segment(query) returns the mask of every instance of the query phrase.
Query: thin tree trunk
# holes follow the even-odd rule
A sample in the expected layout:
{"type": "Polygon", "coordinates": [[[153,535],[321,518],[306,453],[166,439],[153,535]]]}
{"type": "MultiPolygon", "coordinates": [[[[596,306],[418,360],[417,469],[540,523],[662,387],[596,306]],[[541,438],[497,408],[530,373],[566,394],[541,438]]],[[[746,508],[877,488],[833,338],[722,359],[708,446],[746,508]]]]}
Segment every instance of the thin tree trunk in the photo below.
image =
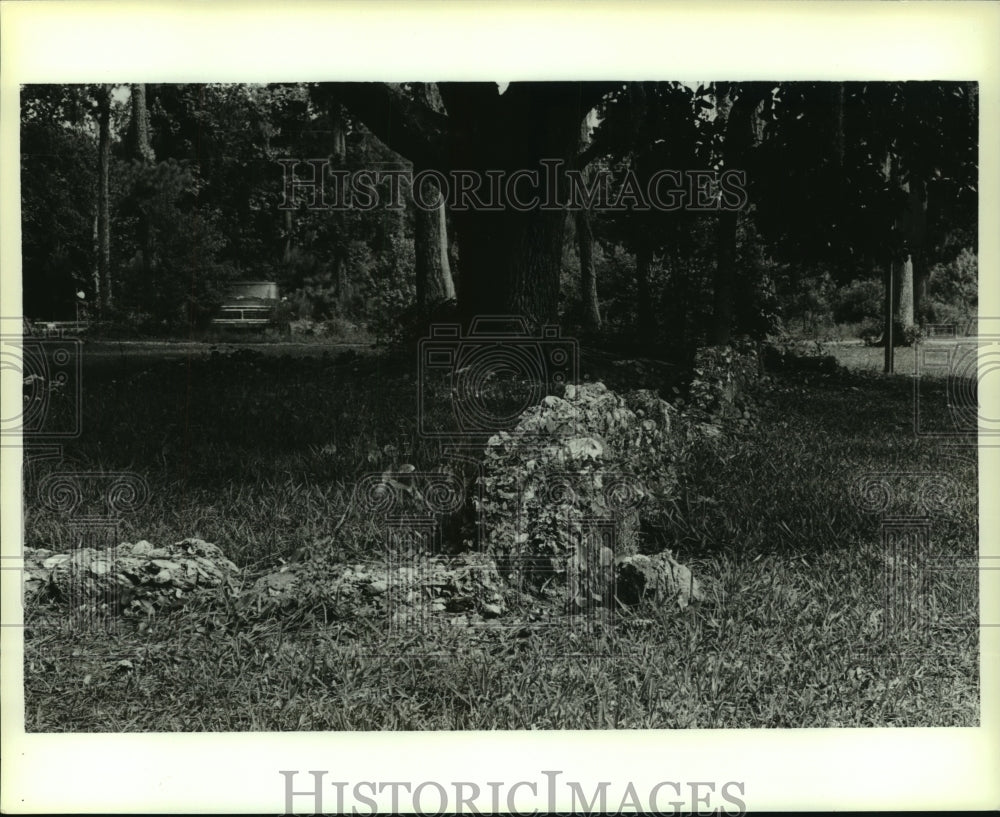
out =
{"type": "MultiPolygon", "coordinates": [[[[894,373],[894,347],[895,343],[894,332],[896,312],[897,273],[893,247],[890,251],[884,274],[884,325],[883,332],[884,354],[884,373],[889,374],[894,373]]],[[[895,178],[895,170],[893,158],[891,152],[887,150],[883,165],[883,176],[887,185],[891,187],[895,178]]],[[[891,228],[891,223],[886,225],[887,229],[891,228]]]]}
{"type": "Polygon", "coordinates": [[[899,294],[899,305],[898,320],[903,329],[912,329],[914,325],[914,272],[913,257],[911,253],[907,253],[904,259],[898,264],[899,294]]]}
{"type": "Polygon", "coordinates": [[[902,237],[903,243],[902,254],[898,261],[894,263],[894,282],[898,288],[897,309],[897,321],[903,329],[911,329],[914,324],[914,292],[913,269],[911,239],[912,232],[911,228],[912,216],[910,212],[910,204],[912,200],[910,193],[911,185],[909,181],[899,183],[900,189],[907,194],[907,209],[896,218],[896,225],[897,233],[902,237]]]}
{"type": "MultiPolygon", "coordinates": [[[[436,290],[435,284],[440,282],[440,278],[435,275],[435,268],[440,265],[437,223],[439,209],[429,211],[415,206],[414,220],[415,286],[418,311],[421,317],[426,317],[439,300],[442,293],[436,290]]],[[[441,196],[436,184],[427,183],[425,190],[428,198],[434,195],[441,196]],[[434,193],[430,190],[433,185],[434,193]]]]}
{"type": "Polygon", "coordinates": [[[344,118],[343,109],[339,104],[335,104],[331,119],[332,153],[334,157],[343,162],[346,156],[346,129],[344,118]]]}
{"type": "MultiPolygon", "coordinates": [[[[422,201],[431,201],[437,196],[438,206],[430,211],[414,206],[415,216],[414,237],[416,293],[418,310],[421,316],[426,317],[441,303],[456,299],[456,294],[449,256],[446,202],[437,183],[432,179],[426,179],[422,193],[422,201]]],[[[428,83],[415,83],[413,87],[415,97],[432,110],[439,112],[443,111],[443,103],[435,85],[428,83]]]]}
{"type": "Polygon", "coordinates": [[[133,150],[133,156],[148,164],[154,163],[155,158],[150,139],[146,84],[132,84],[131,89],[131,95],[133,150]]]}
{"type": "Polygon", "coordinates": [[[585,207],[576,211],[575,216],[576,235],[578,248],[580,268],[580,285],[583,310],[583,324],[585,329],[593,333],[600,332],[602,327],[593,252],[593,236],[590,210],[585,207]]]}
{"type": "Polygon", "coordinates": [[[421,313],[425,313],[444,302],[456,299],[456,293],[450,266],[445,199],[441,197],[438,207],[428,212],[416,207],[415,241],[417,284],[418,297],[422,289],[425,296],[420,304],[421,313]]]}
{"type": "Polygon", "coordinates": [[[835,164],[838,169],[843,169],[845,161],[845,82],[836,82],[834,89],[833,137],[834,157],[835,164]]]}
{"type": "Polygon", "coordinates": [[[100,254],[101,250],[100,246],[99,215],[100,207],[96,206],[94,212],[92,224],[92,245],[94,262],[92,270],[92,274],[93,290],[95,298],[95,302],[99,303],[101,289],[100,254]]]}
{"type": "Polygon", "coordinates": [[[927,186],[924,179],[915,177],[911,180],[910,193],[910,213],[911,217],[909,238],[913,267],[913,309],[916,321],[921,319],[921,308],[926,298],[929,273],[929,268],[926,262],[925,239],[927,230],[928,202],[927,186]]]}
{"type": "MultiPolygon", "coordinates": [[[[146,85],[134,83],[131,87],[131,111],[132,115],[131,142],[131,155],[144,165],[154,164],[155,158],[150,142],[149,133],[148,113],[146,101],[146,85]]],[[[153,231],[149,215],[144,206],[140,203],[139,224],[139,238],[143,279],[149,283],[152,279],[153,253],[153,231]]]]}
{"type": "MultiPolygon", "coordinates": [[[[348,273],[347,254],[347,230],[345,214],[336,208],[331,214],[334,226],[334,242],[332,264],[337,311],[343,313],[348,307],[352,295],[348,273]]],[[[341,169],[346,165],[346,126],[344,110],[339,101],[332,100],[329,111],[331,134],[331,158],[334,168],[341,169]]]]}
{"type": "Polygon", "coordinates": [[[106,318],[112,304],[112,287],[110,267],[110,212],[109,189],[110,157],[111,144],[110,127],[111,89],[109,85],[101,85],[97,95],[99,132],[98,156],[99,160],[98,187],[98,276],[99,306],[102,318],[106,318]]]}
{"type": "Polygon", "coordinates": [[[904,329],[913,329],[919,314],[918,310],[926,287],[926,272],[923,260],[923,250],[927,213],[926,184],[911,171],[909,180],[901,185],[901,189],[907,194],[907,208],[897,221],[897,226],[904,242],[904,254],[899,267],[899,321],[904,329]]]}
{"type": "MultiPolygon", "coordinates": [[[[730,343],[733,330],[737,273],[737,245],[739,217],[738,211],[723,209],[719,212],[716,229],[716,262],[713,279],[713,315],[709,341],[715,345],[726,345],[730,343]]],[[[744,164],[757,136],[756,120],[758,107],[768,86],[763,83],[744,83],[734,102],[733,87],[728,83],[719,83],[717,87],[718,118],[725,134],[723,156],[725,169],[740,169],[744,164]]]]}
{"type": "Polygon", "coordinates": [[[447,227],[447,215],[445,202],[443,198],[437,212],[438,239],[437,243],[440,262],[439,271],[440,285],[444,300],[453,300],[457,297],[454,282],[451,272],[450,255],[450,246],[447,227]]]}
{"type": "Polygon", "coordinates": [[[895,340],[894,333],[895,313],[896,275],[895,262],[890,261],[885,268],[884,277],[885,292],[884,297],[884,325],[883,332],[884,354],[884,373],[891,375],[894,371],[894,350],[895,340]]]}
{"type": "Polygon", "coordinates": [[[728,210],[719,212],[716,228],[716,263],[714,281],[713,319],[710,342],[714,345],[724,346],[730,343],[733,323],[735,278],[735,272],[737,249],[737,212],[728,210]]]}
{"type": "Polygon", "coordinates": [[[284,225],[285,239],[283,251],[283,262],[286,264],[290,263],[293,253],[293,217],[291,208],[284,210],[284,225]]]}
{"type": "MultiPolygon", "coordinates": [[[[883,369],[886,374],[892,374],[895,369],[895,355],[897,314],[902,267],[899,257],[900,248],[890,244],[884,277],[885,285],[885,295],[884,299],[882,341],[885,346],[885,356],[883,369]]],[[[891,152],[887,147],[882,166],[882,175],[889,190],[899,185],[899,167],[891,152]]],[[[899,218],[890,219],[885,226],[888,233],[894,228],[898,229],[900,225],[899,218]]],[[[910,291],[912,306],[912,281],[910,291]]]]}
{"type": "Polygon", "coordinates": [[[636,279],[638,299],[637,311],[639,326],[639,336],[642,342],[647,345],[654,342],[657,328],[653,306],[650,280],[650,276],[653,257],[653,251],[647,243],[643,242],[637,251],[636,260],[636,279]]]}
{"type": "MultiPolygon", "coordinates": [[[[575,211],[575,226],[580,268],[580,290],[584,328],[588,331],[594,333],[600,332],[602,327],[593,254],[593,242],[592,219],[590,208],[585,206],[575,211]]],[[[579,149],[581,153],[586,149],[590,141],[590,114],[581,122],[581,131],[579,149]]],[[[586,182],[589,186],[592,174],[585,167],[586,182]]]]}

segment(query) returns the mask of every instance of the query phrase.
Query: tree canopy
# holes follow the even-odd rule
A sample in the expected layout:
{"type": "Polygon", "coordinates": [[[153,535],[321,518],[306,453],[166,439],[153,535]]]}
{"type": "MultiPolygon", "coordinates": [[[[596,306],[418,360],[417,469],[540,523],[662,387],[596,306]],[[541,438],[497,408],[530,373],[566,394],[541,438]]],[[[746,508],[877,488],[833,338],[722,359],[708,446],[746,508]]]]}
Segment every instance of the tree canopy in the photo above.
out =
{"type": "Polygon", "coordinates": [[[534,327],[561,322],[566,329],[639,342],[651,354],[668,357],[739,335],[771,333],[806,311],[822,310],[892,276],[900,313],[915,322],[943,316],[960,290],[977,242],[978,90],[973,82],[607,82],[278,83],[267,85],[34,85],[21,88],[24,311],[30,318],[70,318],[79,292],[108,319],[172,331],[208,321],[232,279],[277,281],[295,319],[366,324],[379,336],[397,335],[410,318],[426,320],[450,300],[460,321],[484,314],[520,314],[534,327]],[[351,207],[328,204],[348,178],[354,186],[351,207]],[[308,196],[321,184],[321,207],[308,196]]]}

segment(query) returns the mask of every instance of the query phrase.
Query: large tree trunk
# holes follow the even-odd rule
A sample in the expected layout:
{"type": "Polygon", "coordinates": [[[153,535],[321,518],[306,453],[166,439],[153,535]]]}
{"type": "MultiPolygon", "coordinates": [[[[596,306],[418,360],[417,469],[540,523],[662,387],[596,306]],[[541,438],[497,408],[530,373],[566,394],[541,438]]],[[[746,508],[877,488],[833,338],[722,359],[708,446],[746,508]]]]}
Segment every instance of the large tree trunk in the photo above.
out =
{"type": "MultiPolygon", "coordinates": [[[[564,196],[566,182],[560,171],[547,180],[541,160],[561,160],[568,167],[577,155],[580,123],[591,107],[582,102],[579,83],[532,82],[511,84],[501,97],[488,83],[444,83],[439,86],[451,124],[448,154],[453,168],[477,171],[497,170],[510,174],[519,170],[538,172],[542,189],[564,196]]],[[[458,304],[465,320],[484,314],[522,315],[532,327],[556,322],[558,313],[565,213],[560,209],[546,210],[539,207],[522,211],[508,205],[496,212],[475,208],[453,211],[453,221],[459,241],[461,268],[458,304]]]]}
{"type": "Polygon", "coordinates": [[[554,323],[558,316],[559,279],[561,267],[565,214],[546,212],[481,212],[471,211],[452,213],[459,243],[461,271],[458,291],[460,312],[466,322],[480,315],[506,314],[523,316],[532,327],[554,323]]]}
{"type": "Polygon", "coordinates": [[[97,219],[98,241],[98,299],[101,314],[105,319],[112,304],[112,287],[110,267],[110,207],[109,184],[111,140],[110,129],[111,90],[109,85],[101,85],[97,93],[99,138],[98,149],[98,206],[97,219]]]}
{"type": "MultiPolygon", "coordinates": [[[[613,84],[568,82],[513,82],[499,95],[496,83],[438,83],[447,114],[434,111],[385,84],[342,85],[335,91],[381,140],[419,167],[478,172],[485,180],[487,169],[506,175],[520,169],[545,175],[541,160],[560,160],[568,165],[575,160],[580,121],[613,84]]],[[[477,315],[516,314],[535,327],[557,320],[565,212],[538,208],[521,211],[508,207],[492,211],[472,206],[467,210],[452,209],[452,224],[459,243],[460,273],[457,286],[460,312],[466,322],[477,315]]],[[[565,195],[563,174],[558,174],[557,194],[565,195]]]]}

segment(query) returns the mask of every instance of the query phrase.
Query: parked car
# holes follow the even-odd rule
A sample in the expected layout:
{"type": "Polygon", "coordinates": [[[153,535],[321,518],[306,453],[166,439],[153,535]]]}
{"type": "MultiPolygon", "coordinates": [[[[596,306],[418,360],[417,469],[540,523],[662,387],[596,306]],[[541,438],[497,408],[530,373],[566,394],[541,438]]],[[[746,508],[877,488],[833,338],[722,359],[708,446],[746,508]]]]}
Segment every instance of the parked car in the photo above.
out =
{"type": "Polygon", "coordinates": [[[278,286],[275,282],[259,281],[239,281],[231,283],[227,296],[220,307],[217,316],[211,320],[212,326],[238,328],[264,328],[277,325],[277,316],[279,300],[278,286]]]}

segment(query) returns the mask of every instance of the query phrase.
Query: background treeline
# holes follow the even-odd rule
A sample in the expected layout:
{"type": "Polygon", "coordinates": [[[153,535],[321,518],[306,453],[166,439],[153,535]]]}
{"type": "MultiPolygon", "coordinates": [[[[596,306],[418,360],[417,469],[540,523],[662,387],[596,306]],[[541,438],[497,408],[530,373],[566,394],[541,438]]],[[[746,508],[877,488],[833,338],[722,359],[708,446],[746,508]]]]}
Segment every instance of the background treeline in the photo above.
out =
{"type": "Polygon", "coordinates": [[[389,340],[439,314],[518,313],[537,323],[558,320],[565,330],[625,343],[641,342],[647,354],[671,357],[707,343],[784,331],[812,334],[847,324],[853,333],[879,334],[890,275],[901,327],[909,331],[925,322],[963,322],[975,314],[977,273],[978,90],[974,82],[728,83],[635,83],[478,83],[202,85],[35,85],[22,87],[21,166],[24,314],[30,318],[74,319],[80,292],[100,325],[161,334],[188,333],[207,324],[232,280],[274,280],[282,287],[284,317],[300,326],[347,334],[362,328],[389,340]],[[634,177],[643,185],[660,170],[745,170],[749,204],[739,212],[708,209],[502,213],[419,210],[405,195],[406,209],[347,210],[283,209],[284,171],[279,159],[329,159],[329,169],[538,169],[539,159],[560,159],[587,174],[611,173],[613,189],[634,177]]]}

